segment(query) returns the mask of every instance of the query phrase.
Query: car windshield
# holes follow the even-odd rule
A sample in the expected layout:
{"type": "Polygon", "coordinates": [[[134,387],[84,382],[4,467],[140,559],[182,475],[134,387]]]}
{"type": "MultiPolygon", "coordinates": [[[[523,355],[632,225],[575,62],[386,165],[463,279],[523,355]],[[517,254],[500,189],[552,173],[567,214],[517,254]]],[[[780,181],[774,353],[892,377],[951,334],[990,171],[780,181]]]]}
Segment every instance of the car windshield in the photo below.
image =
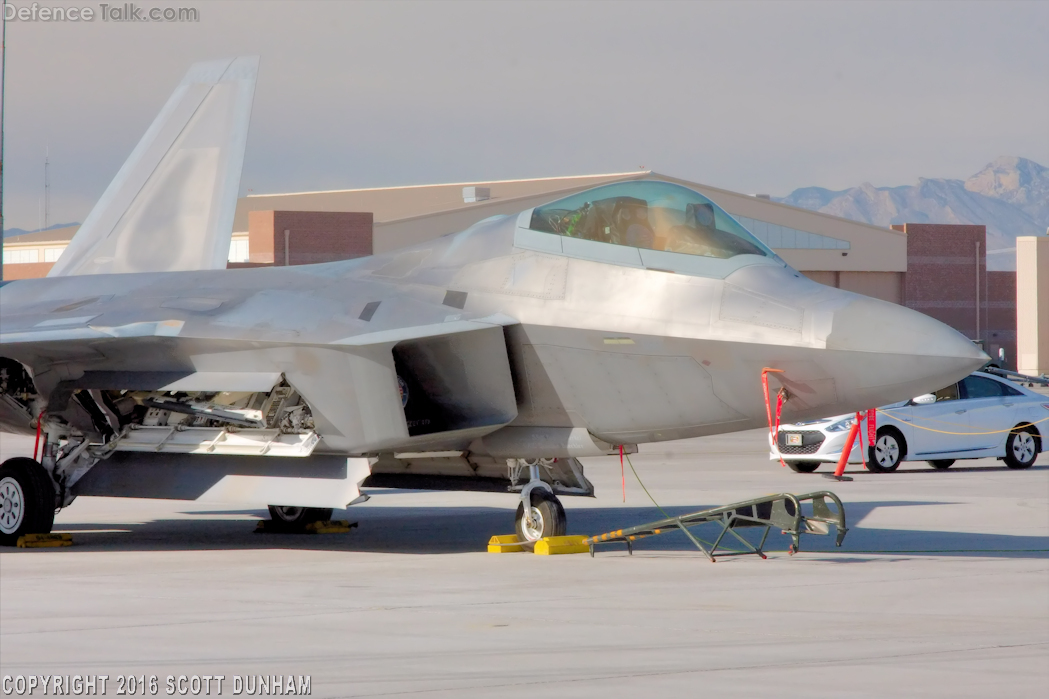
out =
{"type": "Polygon", "coordinates": [[[534,209],[529,226],[532,230],[611,244],[724,259],[740,255],[755,255],[775,257],[774,253],[744,228],[731,216],[703,195],[679,185],[656,181],[636,181],[598,187],[534,209]]]}

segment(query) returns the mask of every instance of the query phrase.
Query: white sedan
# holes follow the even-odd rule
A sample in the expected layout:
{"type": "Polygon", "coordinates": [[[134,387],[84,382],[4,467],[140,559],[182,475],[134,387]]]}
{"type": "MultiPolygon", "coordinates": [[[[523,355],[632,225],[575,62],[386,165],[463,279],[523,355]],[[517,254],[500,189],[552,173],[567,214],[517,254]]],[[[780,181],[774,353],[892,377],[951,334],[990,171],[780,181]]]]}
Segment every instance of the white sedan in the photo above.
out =
{"type": "MultiPolygon", "coordinates": [[[[893,472],[902,461],[926,461],[934,468],[947,469],[958,459],[999,458],[1011,468],[1028,468],[1049,439],[1049,398],[1002,378],[977,371],[957,383],[936,392],[878,409],[875,445],[866,445],[866,424],[861,425],[869,470],[877,472],[893,472]]],[[[811,473],[822,464],[839,462],[854,415],[842,415],[824,419],[780,426],[775,445],[770,443],[772,460],[782,459],[793,471],[811,473]]],[[[862,463],[858,437],[849,458],[849,463],[862,463]]]]}

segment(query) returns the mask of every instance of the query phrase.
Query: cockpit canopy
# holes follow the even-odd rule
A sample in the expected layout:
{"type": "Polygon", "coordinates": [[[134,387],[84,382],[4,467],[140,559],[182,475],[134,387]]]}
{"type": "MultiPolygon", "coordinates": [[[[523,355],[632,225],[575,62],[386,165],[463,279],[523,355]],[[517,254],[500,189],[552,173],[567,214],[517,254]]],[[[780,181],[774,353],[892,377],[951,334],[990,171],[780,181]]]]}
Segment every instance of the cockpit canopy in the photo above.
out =
{"type": "Polygon", "coordinates": [[[534,209],[529,226],[531,230],[622,246],[723,259],[744,255],[775,257],[774,253],[712,201],[697,192],[675,184],[657,181],[634,181],[608,185],[585,191],[534,209]]]}

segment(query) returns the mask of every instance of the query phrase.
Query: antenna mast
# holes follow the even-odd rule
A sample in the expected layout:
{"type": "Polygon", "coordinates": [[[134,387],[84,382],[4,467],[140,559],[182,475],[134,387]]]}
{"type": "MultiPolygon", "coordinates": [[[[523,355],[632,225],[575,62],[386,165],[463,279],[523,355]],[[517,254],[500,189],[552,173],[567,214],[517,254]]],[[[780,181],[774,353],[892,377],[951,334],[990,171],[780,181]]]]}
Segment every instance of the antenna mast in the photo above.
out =
{"type": "Polygon", "coordinates": [[[42,230],[47,230],[49,226],[50,194],[49,163],[49,149],[45,149],[44,176],[44,186],[43,225],[42,230]]]}

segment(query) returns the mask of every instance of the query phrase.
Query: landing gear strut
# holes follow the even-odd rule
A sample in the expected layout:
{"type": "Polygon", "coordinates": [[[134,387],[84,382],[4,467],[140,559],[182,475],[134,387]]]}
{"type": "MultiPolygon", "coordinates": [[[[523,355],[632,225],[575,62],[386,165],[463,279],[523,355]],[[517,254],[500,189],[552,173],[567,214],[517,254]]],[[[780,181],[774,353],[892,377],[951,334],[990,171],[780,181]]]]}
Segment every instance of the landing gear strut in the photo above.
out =
{"type": "Polygon", "coordinates": [[[41,465],[33,459],[20,457],[6,460],[0,467],[0,545],[13,546],[21,536],[28,534],[47,534],[52,530],[55,512],[55,490],[50,477],[41,465]]]}
{"type": "Polygon", "coordinates": [[[562,536],[566,533],[566,517],[564,508],[548,483],[541,480],[538,460],[528,464],[530,475],[529,482],[522,488],[521,501],[517,509],[515,520],[515,531],[519,540],[530,545],[545,537],[562,536]]]}

